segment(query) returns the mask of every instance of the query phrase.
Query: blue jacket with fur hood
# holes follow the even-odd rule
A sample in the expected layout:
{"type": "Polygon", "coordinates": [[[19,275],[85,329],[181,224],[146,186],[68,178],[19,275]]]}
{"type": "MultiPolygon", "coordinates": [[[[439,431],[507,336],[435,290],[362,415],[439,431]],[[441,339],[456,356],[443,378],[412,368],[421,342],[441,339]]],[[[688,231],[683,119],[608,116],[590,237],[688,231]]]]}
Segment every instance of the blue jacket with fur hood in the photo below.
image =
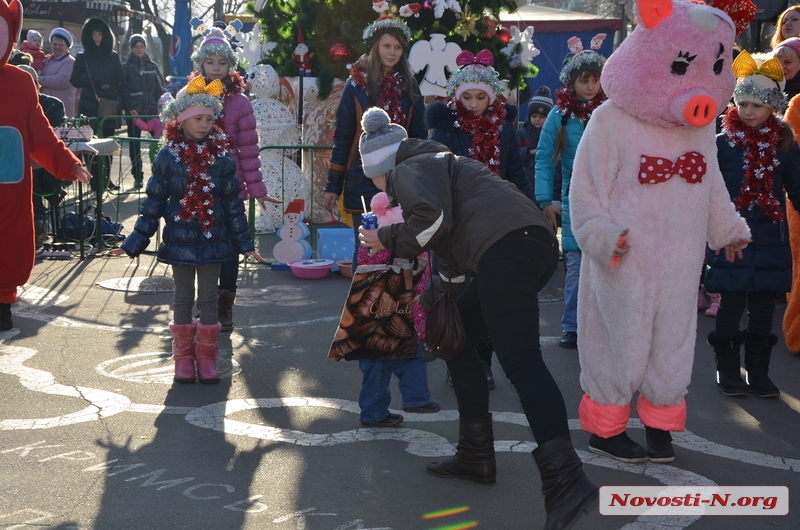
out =
{"type": "MultiPolygon", "coordinates": [[[[506,104],[506,121],[500,133],[500,155],[499,176],[503,179],[511,182],[528,197],[533,200],[533,190],[519,154],[519,150],[516,137],[515,122],[517,118],[517,106],[506,104]]],[[[455,127],[455,113],[442,102],[437,102],[428,106],[425,115],[426,126],[430,131],[429,139],[445,145],[456,155],[470,157],[469,153],[472,143],[472,136],[455,127]]]]}
{"type": "Polygon", "coordinates": [[[146,249],[158,228],[160,217],[166,219],[158,254],[158,261],[174,265],[202,266],[206,264],[223,262],[239,254],[254,250],[254,245],[250,236],[243,201],[239,195],[240,188],[232,158],[229,154],[218,158],[208,170],[212,178],[214,201],[214,224],[207,239],[199,222],[176,221],[175,217],[180,210],[186,182],[186,165],[176,160],[165,146],[159,152],[153,165],[153,175],[147,183],[147,198],[142,202],[140,215],[135,224],[133,233],[127,237],[121,247],[131,257],[137,256],[146,249]]]}

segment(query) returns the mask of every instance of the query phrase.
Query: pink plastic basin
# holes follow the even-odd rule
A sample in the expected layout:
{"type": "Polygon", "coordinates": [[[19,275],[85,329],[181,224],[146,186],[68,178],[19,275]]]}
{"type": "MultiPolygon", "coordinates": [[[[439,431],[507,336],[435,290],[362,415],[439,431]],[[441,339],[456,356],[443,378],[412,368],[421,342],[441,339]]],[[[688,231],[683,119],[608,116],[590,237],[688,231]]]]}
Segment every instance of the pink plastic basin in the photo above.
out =
{"type": "Polygon", "coordinates": [[[318,279],[326,277],[328,275],[333,264],[333,260],[321,259],[310,259],[306,260],[298,260],[288,263],[292,273],[296,277],[302,279],[318,279]]]}

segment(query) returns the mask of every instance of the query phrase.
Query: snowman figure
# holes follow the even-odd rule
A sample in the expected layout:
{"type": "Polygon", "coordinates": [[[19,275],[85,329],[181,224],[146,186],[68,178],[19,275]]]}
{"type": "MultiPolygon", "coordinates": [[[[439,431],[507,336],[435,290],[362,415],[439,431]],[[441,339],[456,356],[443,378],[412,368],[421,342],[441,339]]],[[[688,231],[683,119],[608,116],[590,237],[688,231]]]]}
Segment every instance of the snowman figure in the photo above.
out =
{"type": "Polygon", "coordinates": [[[284,223],[277,232],[280,240],[275,246],[273,250],[273,255],[278,262],[285,264],[298,260],[310,259],[312,252],[312,248],[309,242],[303,239],[310,235],[310,231],[304,222],[304,199],[294,199],[287,207],[283,216],[284,223]]]}
{"type": "MultiPolygon", "coordinates": [[[[280,79],[275,70],[269,65],[256,65],[247,71],[246,80],[252,85],[251,92],[255,98],[252,103],[257,124],[256,128],[260,146],[282,146],[297,145],[301,143],[300,130],[295,117],[286,105],[277,99],[280,88],[280,79]]],[[[265,149],[260,152],[261,168],[263,179],[271,195],[287,203],[291,198],[307,196],[309,185],[301,169],[290,157],[294,151],[290,149],[265,149]]],[[[282,218],[280,205],[269,205],[267,211],[257,219],[257,230],[261,233],[275,232],[275,226],[280,226],[282,218]]]]}

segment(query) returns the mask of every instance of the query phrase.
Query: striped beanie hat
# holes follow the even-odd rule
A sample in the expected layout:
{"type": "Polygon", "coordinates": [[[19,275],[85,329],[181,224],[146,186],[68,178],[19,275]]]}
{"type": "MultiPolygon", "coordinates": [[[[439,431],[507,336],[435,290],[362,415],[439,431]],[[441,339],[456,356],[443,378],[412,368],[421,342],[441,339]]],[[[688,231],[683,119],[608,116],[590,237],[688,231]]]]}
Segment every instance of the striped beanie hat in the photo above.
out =
{"type": "Polygon", "coordinates": [[[363,131],[359,141],[359,148],[362,160],[363,170],[367,177],[374,178],[386,174],[394,168],[396,155],[402,140],[407,138],[407,132],[402,126],[391,123],[388,115],[382,108],[374,107],[367,110],[362,117],[361,124],[363,131]]]}

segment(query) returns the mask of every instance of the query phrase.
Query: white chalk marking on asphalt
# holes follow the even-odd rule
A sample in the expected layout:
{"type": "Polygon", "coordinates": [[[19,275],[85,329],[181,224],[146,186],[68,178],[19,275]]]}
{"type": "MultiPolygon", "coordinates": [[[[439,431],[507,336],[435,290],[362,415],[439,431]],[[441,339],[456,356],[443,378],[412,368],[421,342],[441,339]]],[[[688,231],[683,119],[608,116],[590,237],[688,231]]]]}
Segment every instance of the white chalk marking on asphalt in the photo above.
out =
{"type": "Polygon", "coordinates": [[[31,348],[3,346],[0,349],[0,372],[17,376],[24,387],[37,392],[79,398],[92,404],[78,412],[49,418],[27,419],[8,419],[0,421],[0,430],[39,429],[52,428],[95,420],[121,413],[130,406],[130,400],[122,395],[90,388],[57,384],[50,372],[27,367],[22,364],[38,353],[31,348]]]}
{"type": "Polygon", "coordinates": [[[394,530],[390,527],[386,527],[366,528],[364,525],[364,520],[358,519],[340,526],[333,530],[345,530],[349,529],[360,530],[394,530]]]}
{"type": "Polygon", "coordinates": [[[241,411],[259,408],[304,407],[317,407],[333,409],[358,414],[360,409],[357,403],[349,400],[315,398],[290,397],[284,398],[241,399],[220,402],[196,409],[186,416],[186,421],[196,426],[230,434],[236,434],[266,440],[292,443],[301,446],[330,446],[347,443],[366,442],[378,440],[395,440],[407,443],[406,451],[417,456],[427,457],[448,456],[454,453],[453,446],[443,437],[429,432],[404,428],[363,428],[335,433],[314,434],[292,429],[286,429],[254,424],[228,419],[227,416],[241,411]]]}
{"type": "MultiPolygon", "coordinates": [[[[0,519],[4,519],[10,517],[12,517],[18,520],[24,517],[30,517],[26,514],[30,514],[34,517],[20,521],[19,524],[12,524],[7,527],[4,523],[2,526],[7,530],[27,528],[30,528],[32,524],[54,516],[52,513],[26,508],[5,514],[0,514],[0,519]]],[[[44,525],[35,525],[39,527],[44,525]]]]}
{"type": "Polygon", "coordinates": [[[196,409],[194,407],[185,407],[161,405],[139,404],[131,404],[128,409],[129,412],[160,414],[168,414],[185,415],[196,409]]]}
{"type": "Polygon", "coordinates": [[[70,297],[60,294],[55,290],[38,287],[31,284],[26,284],[20,287],[18,295],[18,299],[26,302],[31,305],[38,307],[40,309],[47,308],[66,302],[70,297]]]}

